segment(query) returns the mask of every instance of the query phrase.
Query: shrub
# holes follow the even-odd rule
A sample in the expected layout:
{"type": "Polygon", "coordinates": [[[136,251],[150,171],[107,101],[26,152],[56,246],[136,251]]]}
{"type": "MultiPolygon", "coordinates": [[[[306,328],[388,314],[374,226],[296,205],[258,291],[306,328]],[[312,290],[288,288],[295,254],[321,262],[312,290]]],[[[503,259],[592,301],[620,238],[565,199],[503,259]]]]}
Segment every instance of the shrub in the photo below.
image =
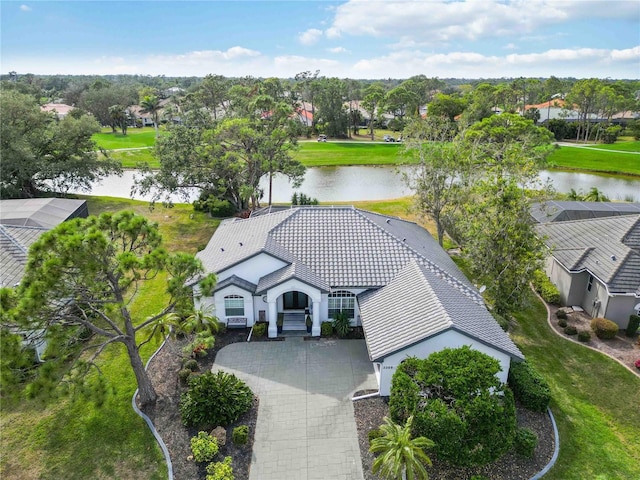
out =
{"type": "Polygon", "coordinates": [[[439,458],[455,465],[483,465],[498,458],[512,447],[516,427],[515,406],[512,391],[495,376],[500,370],[500,364],[494,358],[466,346],[458,349],[447,349],[431,354],[427,359],[421,360],[414,358],[407,359],[400,364],[392,379],[392,387],[389,405],[391,414],[395,423],[404,423],[409,416],[414,415],[413,435],[437,439],[434,451],[439,458]]]}
{"type": "Polygon", "coordinates": [[[193,375],[193,371],[192,370],[187,368],[184,368],[178,371],[178,377],[182,384],[185,385],[188,383],[189,378],[193,375]]]}
{"type": "Polygon", "coordinates": [[[490,480],[489,478],[483,475],[474,475],[470,477],[470,480],[490,480]]]}
{"type": "Polygon", "coordinates": [[[572,325],[569,325],[564,328],[564,333],[568,335],[576,335],[578,332],[576,327],[572,325]]]}
{"type": "Polygon", "coordinates": [[[333,326],[331,322],[322,322],[321,325],[321,336],[331,336],[333,333],[333,326]]]}
{"type": "Polygon", "coordinates": [[[562,328],[566,328],[568,324],[566,319],[562,318],[560,318],[558,322],[558,326],[562,328]]]}
{"type": "Polygon", "coordinates": [[[556,286],[553,284],[542,270],[536,270],[533,275],[533,284],[536,291],[538,292],[545,302],[556,305],[560,303],[560,294],[556,286]]]}
{"type": "Polygon", "coordinates": [[[194,426],[199,427],[214,427],[220,425],[224,426],[236,421],[239,417],[250,409],[253,399],[253,394],[249,387],[234,375],[219,371],[215,373],[208,372],[201,375],[193,376],[189,379],[189,390],[182,394],[180,401],[180,411],[184,425],[188,427],[194,426]]]}
{"type": "Polygon", "coordinates": [[[564,310],[560,310],[559,308],[556,313],[556,317],[559,319],[567,319],[568,316],[566,311],[564,310]]]}
{"type": "Polygon", "coordinates": [[[217,439],[213,437],[209,434],[201,430],[197,435],[191,438],[190,442],[191,448],[194,458],[197,462],[208,462],[212,460],[218,452],[219,449],[217,439]]]}
{"type": "Polygon", "coordinates": [[[345,311],[341,311],[335,315],[335,317],[332,323],[333,328],[338,336],[342,338],[347,336],[350,330],[350,321],[346,312],[345,311]]]}
{"type": "Polygon", "coordinates": [[[249,432],[249,427],[246,425],[241,425],[234,428],[232,432],[232,440],[234,444],[239,445],[243,445],[248,442],[249,432]]]}
{"type": "Polygon", "coordinates": [[[577,337],[580,342],[589,342],[591,338],[591,335],[589,331],[585,330],[580,330],[578,333],[578,337],[577,337]]]}
{"type": "Polygon", "coordinates": [[[550,390],[548,384],[541,375],[536,372],[530,364],[526,362],[512,362],[510,368],[508,378],[508,382],[515,396],[522,404],[526,408],[530,410],[542,412],[547,409],[550,399],[550,390]]]}
{"type": "Polygon", "coordinates": [[[199,370],[199,366],[197,361],[194,359],[188,359],[188,360],[184,362],[183,368],[188,369],[194,372],[199,370]]]}
{"type": "Polygon", "coordinates": [[[267,324],[265,323],[256,323],[253,328],[253,336],[258,337],[263,337],[265,334],[267,330],[267,324]]]}
{"type": "Polygon", "coordinates": [[[618,331],[618,327],[616,323],[612,321],[605,318],[600,317],[592,319],[591,324],[591,328],[599,339],[612,339],[617,335],[618,331]]]}
{"type": "Polygon", "coordinates": [[[368,431],[368,437],[369,445],[371,445],[371,443],[374,439],[382,437],[383,435],[379,428],[375,428],[368,431]]]}
{"type": "Polygon", "coordinates": [[[636,333],[638,329],[640,326],[640,315],[631,314],[629,318],[629,322],[626,329],[625,334],[628,337],[633,337],[636,333]]]}
{"type": "Polygon", "coordinates": [[[223,462],[218,462],[210,463],[206,468],[206,480],[234,480],[233,470],[232,465],[232,458],[228,456],[224,458],[223,462]]]}
{"type": "Polygon", "coordinates": [[[516,433],[514,444],[514,448],[516,452],[520,455],[530,458],[532,457],[536,448],[538,444],[538,438],[536,434],[531,429],[527,428],[519,428],[516,433]]]}
{"type": "Polygon", "coordinates": [[[215,198],[212,194],[204,194],[200,196],[200,199],[193,202],[194,209],[197,211],[204,211],[209,213],[213,217],[229,217],[235,214],[235,209],[229,201],[215,198]]]}
{"type": "Polygon", "coordinates": [[[220,335],[225,334],[227,330],[227,326],[226,323],[222,322],[218,322],[217,329],[217,334],[220,335]]]}
{"type": "Polygon", "coordinates": [[[634,364],[636,368],[640,369],[640,359],[636,360],[634,364]]]}

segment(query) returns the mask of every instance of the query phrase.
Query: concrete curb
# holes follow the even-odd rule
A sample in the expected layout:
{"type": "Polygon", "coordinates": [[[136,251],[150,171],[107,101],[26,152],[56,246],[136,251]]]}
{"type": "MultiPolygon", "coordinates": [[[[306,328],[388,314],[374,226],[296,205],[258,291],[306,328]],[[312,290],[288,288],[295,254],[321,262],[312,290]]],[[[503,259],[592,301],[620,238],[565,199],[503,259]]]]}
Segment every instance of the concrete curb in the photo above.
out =
{"type": "Polygon", "coordinates": [[[537,480],[543,477],[555,464],[557,460],[559,453],[559,444],[560,446],[559,434],[555,420],[555,419],[549,406],[547,412],[549,416],[552,423],[554,434],[555,443],[554,450],[552,457],[547,465],[539,472],[533,476],[530,480],[537,480]]]}
{"type": "MultiPolygon", "coordinates": [[[[168,448],[155,428],[150,418],[139,409],[136,403],[136,397],[138,393],[138,389],[137,388],[132,397],[132,406],[134,411],[145,421],[160,447],[162,451],[166,461],[168,472],[168,480],[173,480],[173,473],[172,464],[168,448]]],[[[165,340],[152,356],[150,357],[145,366],[145,370],[147,369],[150,363],[165,345],[167,341],[165,338],[165,340]]]]}

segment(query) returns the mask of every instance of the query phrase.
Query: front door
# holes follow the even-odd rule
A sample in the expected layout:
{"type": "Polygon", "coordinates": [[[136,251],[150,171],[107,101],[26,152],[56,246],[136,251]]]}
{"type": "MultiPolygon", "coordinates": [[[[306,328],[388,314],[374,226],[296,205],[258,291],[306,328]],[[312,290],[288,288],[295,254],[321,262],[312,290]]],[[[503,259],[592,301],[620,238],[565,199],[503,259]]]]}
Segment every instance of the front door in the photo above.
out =
{"type": "Polygon", "coordinates": [[[284,310],[304,310],[308,305],[308,296],[301,292],[295,291],[284,293],[284,310]]]}

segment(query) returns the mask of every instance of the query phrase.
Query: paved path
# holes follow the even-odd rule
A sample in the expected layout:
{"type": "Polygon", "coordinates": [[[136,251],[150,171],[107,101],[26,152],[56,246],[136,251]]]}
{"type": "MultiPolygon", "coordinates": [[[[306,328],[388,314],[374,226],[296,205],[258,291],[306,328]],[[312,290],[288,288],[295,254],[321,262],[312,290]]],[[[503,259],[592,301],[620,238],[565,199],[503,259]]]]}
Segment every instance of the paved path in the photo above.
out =
{"type": "Polygon", "coordinates": [[[364,340],[323,340],[305,341],[300,337],[291,337],[279,342],[256,342],[232,344],[219,351],[213,368],[231,372],[248,383],[260,400],[254,441],[250,480],[363,480],[363,475],[352,402],[350,398],[355,391],[365,389],[376,389],[377,385],[372,365],[368,358],[364,340]]]}

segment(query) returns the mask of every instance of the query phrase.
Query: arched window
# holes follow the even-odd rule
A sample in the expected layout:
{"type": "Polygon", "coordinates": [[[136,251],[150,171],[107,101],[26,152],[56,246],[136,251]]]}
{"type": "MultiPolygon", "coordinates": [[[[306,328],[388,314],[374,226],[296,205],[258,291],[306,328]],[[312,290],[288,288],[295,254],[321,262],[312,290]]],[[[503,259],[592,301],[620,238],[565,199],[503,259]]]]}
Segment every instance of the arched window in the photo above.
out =
{"type": "Polygon", "coordinates": [[[328,312],[329,318],[335,318],[336,314],[342,311],[347,313],[348,318],[353,319],[355,318],[355,294],[348,291],[337,291],[329,294],[328,297],[328,312]]]}
{"type": "Polygon", "coordinates": [[[244,316],[244,297],[237,295],[230,295],[224,297],[225,310],[225,316],[230,317],[240,316],[244,316]]]}

